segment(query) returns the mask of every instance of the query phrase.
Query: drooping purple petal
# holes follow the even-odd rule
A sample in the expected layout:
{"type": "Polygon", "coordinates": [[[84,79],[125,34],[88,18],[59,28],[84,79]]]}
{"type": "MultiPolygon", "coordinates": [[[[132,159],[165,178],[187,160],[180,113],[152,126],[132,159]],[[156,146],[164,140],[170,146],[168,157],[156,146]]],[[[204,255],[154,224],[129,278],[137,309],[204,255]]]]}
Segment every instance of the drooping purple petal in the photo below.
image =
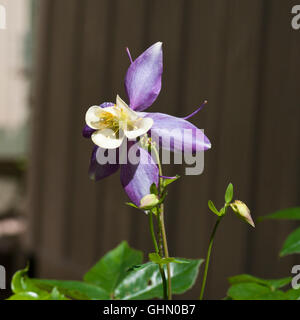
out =
{"type": "Polygon", "coordinates": [[[128,152],[128,164],[121,164],[121,182],[124,189],[132,202],[138,206],[140,206],[140,202],[142,198],[146,195],[150,193],[150,186],[154,183],[158,186],[158,176],[159,172],[158,167],[153,159],[149,153],[145,149],[140,148],[138,144],[131,145],[131,148],[136,148],[128,152]],[[139,160],[136,164],[132,163],[130,154],[131,152],[135,154],[139,160]]]}
{"type": "Polygon", "coordinates": [[[125,88],[130,102],[130,106],[133,110],[140,111],[144,110],[153,104],[161,90],[161,82],[163,67],[162,46],[162,42],[157,42],[140,55],[129,67],[125,79],[125,88]]]}
{"type": "Polygon", "coordinates": [[[205,135],[202,130],[199,129],[194,125],[188,121],[181,118],[174,117],[166,114],[158,113],[139,113],[144,116],[144,117],[151,117],[154,121],[153,125],[150,131],[151,136],[162,148],[176,152],[191,152],[193,153],[207,150],[211,148],[211,144],[209,140],[205,135]]]}
{"type": "MultiPolygon", "coordinates": [[[[92,134],[97,130],[95,130],[91,128],[87,125],[85,125],[85,127],[83,129],[82,133],[83,137],[87,138],[91,138],[92,134]]],[[[109,107],[114,106],[114,103],[110,102],[105,102],[103,103],[98,107],[105,108],[109,107]]]]}
{"type": "Polygon", "coordinates": [[[119,167],[118,160],[118,155],[116,151],[115,163],[109,163],[111,162],[115,162],[110,159],[111,161],[107,163],[103,164],[99,163],[100,158],[103,154],[107,159],[108,157],[107,153],[115,151],[116,150],[110,151],[112,150],[104,150],[96,146],[95,146],[92,153],[89,170],[89,177],[93,180],[97,181],[104,178],[109,176],[118,171],[119,167]]]}

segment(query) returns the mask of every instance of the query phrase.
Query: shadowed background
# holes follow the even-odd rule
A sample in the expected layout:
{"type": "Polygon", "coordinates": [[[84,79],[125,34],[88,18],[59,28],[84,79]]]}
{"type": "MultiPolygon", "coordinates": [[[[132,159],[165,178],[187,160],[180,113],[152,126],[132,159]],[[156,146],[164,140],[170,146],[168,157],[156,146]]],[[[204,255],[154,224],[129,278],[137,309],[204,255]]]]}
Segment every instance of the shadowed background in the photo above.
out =
{"type": "MultiPolygon", "coordinates": [[[[106,101],[114,101],[117,92],[125,98],[124,78],[129,62],[124,47],[129,46],[132,56],[136,57],[154,42],[163,41],[164,59],[163,87],[160,96],[149,111],[157,111],[181,117],[190,113],[206,99],[210,102],[191,122],[204,129],[212,144],[212,149],[205,153],[205,170],[201,176],[184,176],[170,187],[166,205],[166,225],[169,243],[170,255],[190,258],[205,257],[209,236],[216,218],[207,208],[207,200],[212,200],[221,208],[226,187],[231,181],[235,188],[235,199],[241,199],[250,207],[253,218],[284,208],[299,204],[300,171],[299,134],[299,115],[300,32],[291,28],[291,9],[296,1],[180,0],[63,0],[38,0],[31,108],[31,148],[26,186],[28,230],[22,240],[23,250],[32,257],[36,277],[77,279],[105,253],[126,239],[132,247],[149,252],[153,250],[148,228],[148,219],[140,212],[124,205],[128,198],[121,187],[118,174],[97,183],[89,180],[87,173],[93,143],[81,137],[85,113],[88,107],[106,101]]],[[[212,257],[206,294],[206,298],[224,298],[228,286],[227,277],[241,273],[249,273],[262,277],[274,278],[289,275],[293,265],[300,262],[296,257],[277,258],[282,243],[295,224],[287,222],[263,222],[253,229],[229,213],[218,232],[212,257]]],[[[194,289],[180,297],[185,299],[198,297],[200,286],[199,280],[194,289]]],[[[170,175],[184,172],[180,166],[165,166],[164,173],[170,175]]]]}

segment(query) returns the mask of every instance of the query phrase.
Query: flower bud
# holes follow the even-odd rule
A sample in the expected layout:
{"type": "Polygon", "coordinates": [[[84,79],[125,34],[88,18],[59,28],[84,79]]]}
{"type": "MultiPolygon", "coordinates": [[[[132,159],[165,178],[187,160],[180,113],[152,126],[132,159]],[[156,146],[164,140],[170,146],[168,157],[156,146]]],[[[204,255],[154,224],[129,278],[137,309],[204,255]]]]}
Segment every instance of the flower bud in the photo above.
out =
{"type": "Polygon", "coordinates": [[[141,199],[140,204],[140,208],[143,209],[149,209],[155,206],[159,203],[159,201],[158,197],[154,194],[148,194],[141,199]]]}
{"type": "Polygon", "coordinates": [[[250,211],[246,204],[239,200],[235,200],[234,202],[230,204],[231,207],[234,212],[241,218],[248,223],[253,227],[255,227],[254,223],[251,216],[250,211]]]}

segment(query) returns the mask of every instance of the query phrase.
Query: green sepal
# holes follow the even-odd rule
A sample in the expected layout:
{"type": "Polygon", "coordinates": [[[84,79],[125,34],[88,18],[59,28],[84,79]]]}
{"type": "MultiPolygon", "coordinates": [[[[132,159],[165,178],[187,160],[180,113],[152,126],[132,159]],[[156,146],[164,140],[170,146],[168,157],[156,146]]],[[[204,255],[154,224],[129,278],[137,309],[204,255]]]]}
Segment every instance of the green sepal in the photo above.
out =
{"type": "Polygon", "coordinates": [[[141,209],[133,203],[129,202],[126,202],[125,204],[131,207],[138,209],[141,209]]]}
{"type": "Polygon", "coordinates": [[[229,184],[226,190],[225,195],[225,202],[228,204],[232,201],[233,197],[233,187],[232,183],[229,183],[229,184]]]}
{"type": "Polygon", "coordinates": [[[180,177],[179,175],[176,175],[175,178],[171,179],[165,179],[164,177],[163,182],[163,186],[164,188],[171,184],[172,183],[178,180],[180,177]]]}
{"type": "Polygon", "coordinates": [[[216,208],[214,204],[210,199],[208,202],[208,206],[211,211],[217,215],[220,216],[220,213],[216,208]]]}
{"type": "Polygon", "coordinates": [[[158,191],[157,187],[155,183],[153,183],[150,187],[150,193],[155,194],[157,196],[158,195],[158,191]]]}

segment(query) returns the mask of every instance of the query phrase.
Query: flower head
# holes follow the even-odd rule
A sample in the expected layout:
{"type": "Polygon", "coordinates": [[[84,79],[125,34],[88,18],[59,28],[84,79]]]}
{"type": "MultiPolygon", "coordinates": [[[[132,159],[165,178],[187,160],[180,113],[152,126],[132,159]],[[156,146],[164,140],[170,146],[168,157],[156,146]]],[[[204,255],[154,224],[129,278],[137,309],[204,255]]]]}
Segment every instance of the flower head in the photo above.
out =
{"type": "Polygon", "coordinates": [[[94,144],[102,148],[109,149],[114,149],[120,147],[125,136],[130,139],[134,139],[148,132],[153,124],[153,120],[150,118],[142,118],[138,113],[134,111],[117,95],[116,104],[113,105],[106,108],[102,108],[99,106],[93,106],[89,108],[86,114],[86,122],[89,127],[96,131],[90,136],[94,144]]]}
{"type": "MultiPolygon", "coordinates": [[[[136,146],[140,160],[138,164],[126,163],[112,163],[102,164],[96,159],[100,149],[117,149],[122,146],[125,139],[132,140],[147,134],[162,148],[172,151],[198,152],[210,149],[211,145],[208,139],[203,132],[187,120],[190,116],[184,118],[180,118],[161,113],[148,113],[143,111],[152,105],[159,94],[161,89],[163,65],[162,42],[157,42],[149,48],[133,61],[128,50],[131,63],[125,76],[125,87],[129,102],[128,106],[117,94],[116,103],[105,102],[99,106],[91,106],[86,113],[86,125],[83,131],[83,136],[92,139],[95,145],[92,155],[89,174],[93,179],[98,180],[111,175],[121,168],[121,182],[132,202],[139,206],[143,198],[149,194],[150,187],[153,183],[158,184],[158,169],[157,165],[148,152],[140,146],[136,146]],[[186,137],[186,130],[191,133],[186,137]]],[[[198,112],[202,108],[198,108],[191,116],[198,112]]],[[[133,146],[132,141],[127,146],[133,146]]]]}

